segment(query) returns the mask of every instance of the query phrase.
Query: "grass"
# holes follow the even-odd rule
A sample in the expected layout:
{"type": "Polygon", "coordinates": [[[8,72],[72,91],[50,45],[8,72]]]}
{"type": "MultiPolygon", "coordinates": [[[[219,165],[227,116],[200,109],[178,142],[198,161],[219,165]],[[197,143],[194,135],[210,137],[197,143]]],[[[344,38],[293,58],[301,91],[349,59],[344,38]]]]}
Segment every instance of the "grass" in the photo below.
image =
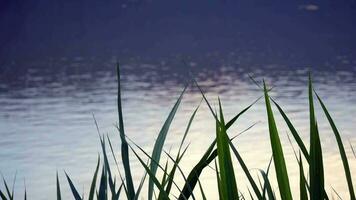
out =
{"type": "MultiPolygon", "coordinates": [[[[212,199],[205,194],[203,187],[204,183],[201,179],[201,175],[208,166],[215,170],[219,199],[248,199],[269,200],[278,199],[289,200],[293,199],[294,193],[298,193],[301,200],[309,199],[314,200],[329,199],[325,186],[323,156],[317,120],[315,114],[314,97],[316,97],[328,121],[338,146],[340,157],[349,192],[349,199],[355,200],[354,188],[349,163],[341,136],[325,104],[313,88],[311,77],[309,74],[308,90],[310,139],[308,149],[290,119],[277,102],[269,96],[270,89],[263,81],[263,86],[257,85],[262,89],[261,94],[264,98],[268,122],[270,145],[272,152],[271,161],[266,169],[259,169],[260,175],[255,180],[238,149],[232,142],[235,137],[230,137],[227,131],[246,112],[261,98],[259,98],[229,120],[225,119],[222,103],[219,98],[219,111],[214,111],[204,93],[195,80],[193,85],[198,88],[202,95],[202,99],[208,107],[215,120],[215,138],[207,148],[205,152],[190,171],[183,171],[180,166],[180,162],[186,155],[186,151],[189,145],[185,145],[185,141],[200,105],[195,109],[190,118],[179,146],[178,153],[174,156],[164,151],[163,147],[171,125],[188,85],[183,89],[167,118],[157,137],[152,153],[148,153],[128,137],[124,128],[124,115],[122,111],[120,75],[119,64],[117,68],[118,84],[117,100],[118,112],[118,122],[117,129],[121,144],[121,155],[122,169],[117,160],[109,137],[101,134],[98,130],[102,152],[102,156],[98,156],[98,160],[93,174],[88,197],[78,191],[66,171],[65,176],[68,182],[69,188],[75,200],[89,199],[111,200],[126,199],[135,200],[144,198],[149,200],[153,199],[197,199],[197,195],[203,199],[212,199]],[[291,190],[287,166],[283,149],[274,115],[272,104],[275,106],[289,129],[289,133],[295,141],[298,146],[299,155],[295,152],[299,173],[299,191],[291,190]],[[138,160],[145,173],[135,190],[130,161],[130,155],[138,160]],[[240,165],[248,181],[248,193],[243,194],[236,185],[243,180],[237,180],[235,174],[235,165],[240,165]],[[272,180],[269,174],[272,163],[276,174],[277,189],[271,184],[272,180]],[[184,178],[184,184],[177,184],[177,173],[184,178]],[[148,182],[147,195],[141,192],[145,182],[148,182]],[[116,168],[110,166],[109,159],[114,159],[116,168]],[[166,162],[161,161],[162,154],[167,156],[166,162]],[[172,192],[173,187],[177,190],[172,192]],[[233,157],[237,160],[235,164],[233,157]],[[304,169],[308,169],[307,174],[304,169]]],[[[9,187],[8,183],[3,177],[4,189],[0,189],[0,197],[4,200],[11,200],[15,198],[14,189],[9,187]]],[[[57,172],[56,179],[56,196],[58,200],[62,199],[60,179],[57,172]]],[[[356,159],[354,147],[350,143],[350,148],[353,153],[352,159],[356,159]]],[[[27,199],[26,189],[23,198],[27,199]]],[[[333,189],[337,196],[337,192],[333,189]]]]}

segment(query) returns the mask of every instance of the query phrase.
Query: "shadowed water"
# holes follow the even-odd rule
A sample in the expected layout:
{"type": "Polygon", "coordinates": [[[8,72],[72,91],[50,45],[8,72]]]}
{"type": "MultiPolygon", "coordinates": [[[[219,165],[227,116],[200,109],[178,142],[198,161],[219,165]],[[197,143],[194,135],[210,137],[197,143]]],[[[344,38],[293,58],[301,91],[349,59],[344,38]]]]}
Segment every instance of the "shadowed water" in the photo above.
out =
{"type": "MultiPolygon", "coordinates": [[[[0,80],[0,171],[9,182],[17,172],[16,194],[22,196],[25,178],[28,195],[31,199],[46,199],[55,197],[55,174],[57,169],[60,175],[64,196],[69,198],[69,188],[64,176],[63,169],[70,175],[81,192],[88,193],[90,181],[95,168],[97,155],[100,151],[99,140],[95,127],[92,114],[96,117],[101,133],[110,135],[119,159],[120,140],[114,125],[117,121],[116,97],[117,87],[114,59],[102,60],[78,57],[46,60],[40,63],[28,63],[25,70],[10,71],[0,80]]],[[[165,119],[188,79],[188,70],[194,76],[202,87],[211,103],[216,107],[217,97],[221,98],[226,119],[232,117],[263,94],[260,88],[250,79],[249,75],[259,82],[265,79],[268,84],[274,87],[271,94],[280,104],[291,119],[307,144],[309,132],[307,94],[307,80],[308,68],[302,66],[288,67],[277,65],[254,66],[246,64],[242,65],[232,59],[220,63],[216,63],[188,60],[186,65],[170,60],[154,62],[133,59],[122,66],[122,84],[124,120],[127,135],[150,153],[156,137],[165,119]]],[[[315,89],[323,99],[334,119],[342,135],[350,163],[351,173],[355,174],[356,160],[353,156],[348,141],[356,146],[355,121],[356,84],[355,61],[346,57],[338,57],[339,63],[332,65],[312,68],[315,89]],[[337,68],[347,61],[349,68],[337,68]]],[[[255,104],[229,131],[229,135],[233,136],[254,124],[256,125],[233,141],[254,175],[258,174],[258,168],[265,169],[271,156],[265,107],[263,99],[255,104]]],[[[316,106],[323,150],[326,179],[326,190],[331,193],[331,186],[344,198],[348,198],[346,181],[335,139],[320,107],[316,106]]],[[[206,105],[202,103],[187,138],[188,151],[182,161],[182,168],[187,174],[215,137],[214,121],[206,105]]],[[[171,127],[164,149],[175,155],[178,146],[190,116],[201,100],[201,95],[197,89],[190,84],[171,127]]],[[[299,173],[296,160],[286,136],[288,132],[285,124],[275,108],[274,109],[287,162],[292,187],[298,196],[299,173]]],[[[217,190],[214,170],[207,168],[202,176],[204,190],[209,197],[216,197],[217,190]]],[[[132,155],[131,165],[136,188],[143,174],[142,167],[132,155]]],[[[235,162],[238,186],[241,191],[247,193],[247,181],[239,165],[235,162]]],[[[182,186],[183,182],[178,178],[178,184],[182,186]]],[[[274,176],[274,168],[270,176],[274,176]]]]}

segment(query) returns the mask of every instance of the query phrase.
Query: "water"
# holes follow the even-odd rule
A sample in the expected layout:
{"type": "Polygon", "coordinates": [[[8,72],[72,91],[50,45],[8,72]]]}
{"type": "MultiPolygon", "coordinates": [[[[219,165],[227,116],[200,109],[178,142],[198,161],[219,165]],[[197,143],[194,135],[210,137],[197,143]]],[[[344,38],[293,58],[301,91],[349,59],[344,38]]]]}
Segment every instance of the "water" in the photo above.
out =
{"type": "MultiPolygon", "coordinates": [[[[99,60],[95,58],[78,57],[72,58],[49,59],[42,62],[25,64],[26,70],[15,70],[2,77],[0,84],[0,171],[9,182],[17,172],[17,181],[15,185],[17,198],[23,195],[25,179],[28,195],[32,199],[42,199],[55,198],[55,173],[59,172],[64,196],[69,198],[70,192],[63,171],[64,169],[71,176],[80,191],[88,192],[91,179],[96,163],[97,155],[100,150],[99,141],[92,115],[97,119],[101,133],[110,135],[119,159],[119,137],[114,125],[117,121],[116,102],[116,77],[113,59],[99,60]]],[[[269,85],[276,86],[270,94],[280,103],[308,145],[307,67],[301,66],[267,65],[260,67],[228,61],[218,65],[203,63],[204,58],[199,61],[189,60],[188,67],[182,67],[180,61],[171,63],[172,59],[153,62],[133,59],[122,67],[122,85],[125,128],[128,136],[150,153],[156,137],[165,119],[187,80],[187,69],[190,69],[206,93],[209,100],[216,108],[217,96],[221,98],[226,117],[231,118],[245,107],[262,95],[262,91],[251,81],[248,75],[253,76],[259,83],[264,78],[269,85]]],[[[342,135],[349,160],[352,174],[355,174],[356,162],[348,143],[356,144],[356,120],[354,116],[356,97],[356,60],[341,57],[339,63],[312,69],[315,87],[330,111],[342,135]],[[338,68],[346,59],[348,68],[338,68]]],[[[233,141],[254,176],[258,173],[257,168],[266,168],[271,155],[264,103],[261,99],[229,130],[230,137],[257,123],[254,127],[233,141]]],[[[326,180],[326,190],[331,193],[331,186],[344,198],[348,198],[346,184],[336,142],[320,107],[316,106],[324,157],[326,180]]],[[[182,162],[182,168],[187,174],[214,138],[214,120],[203,102],[190,130],[186,144],[190,143],[188,151],[182,162]]],[[[190,116],[201,100],[201,95],[195,87],[190,85],[171,127],[164,149],[175,154],[190,116]]],[[[294,191],[298,191],[299,173],[292,149],[286,137],[287,127],[274,107],[287,162],[291,183],[294,191]]],[[[202,176],[206,193],[211,197],[216,197],[217,192],[214,171],[207,168],[202,176]]],[[[131,153],[131,163],[136,188],[143,174],[142,168],[131,153]]],[[[242,191],[246,193],[247,181],[236,161],[237,182],[242,191]]],[[[182,186],[182,180],[178,180],[178,184],[182,186]]]]}

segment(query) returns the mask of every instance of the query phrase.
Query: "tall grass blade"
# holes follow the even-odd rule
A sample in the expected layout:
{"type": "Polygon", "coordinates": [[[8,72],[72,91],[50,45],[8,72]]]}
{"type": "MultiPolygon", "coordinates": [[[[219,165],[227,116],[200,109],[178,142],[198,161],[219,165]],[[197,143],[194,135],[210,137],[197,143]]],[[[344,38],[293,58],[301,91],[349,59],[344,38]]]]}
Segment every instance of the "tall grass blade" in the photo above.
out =
{"type": "Polygon", "coordinates": [[[299,177],[300,183],[299,181],[300,196],[300,200],[308,200],[308,196],[306,186],[307,183],[304,175],[304,171],[303,167],[302,158],[299,152],[299,171],[300,175],[299,177]]]}
{"type": "Polygon", "coordinates": [[[272,110],[269,99],[269,97],[266,85],[264,82],[264,88],[265,100],[267,112],[269,128],[270,138],[273,156],[274,163],[277,179],[278,184],[280,192],[280,195],[283,200],[291,200],[292,198],[288,175],[282,148],[277,129],[272,110]]]}
{"type": "Polygon", "coordinates": [[[298,145],[304,156],[308,162],[309,163],[310,161],[309,154],[306,147],[305,148],[304,142],[303,142],[295,128],[291,122],[288,117],[279,105],[272,99],[271,99],[278,109],[283,118],[287,125],[294,138],[298,145]]]}
{"type": "Polygon", "coordinates": [[[217,125],[216,132],[218,160],[220,172],[221,182],[221,187],[222,195],[224,199],[237,199],[239,198],[235,176],[229,147],[229,139],[226,132],[224,118],[221,103],[219,98],[220,122],[216,121],[216,127],[217,125]]]}
{"type": "Polygon", "coordinates": [[[309,93],[309,104],[310,126],[310,162],[309,166],[310,184],[310,200],[319,200],[324,199],[325,195],[324,194],[324,181],[323,162],[322,153],[319,134],[317,124],[315,117],[314,108],[311,76],[309,73],[308,95],[309,93]]]}
{"type": "Polygon", "coordinates": [[[59,182],[58,171],[56,174],[56,188],[57,196],[57,200],[61,200],[62,199],[61,196],[60,183],[59,182]]]}
{"type": "MultiPolygon", "coordinates": [[[[268,197],[269,200],[273,200],[276,199],[270,183],[268,176],[263,170],[260,170],[260,172],[262,176],[264,179],[265,185],[264,183],[268,197]]],[[[284,200],[283,197],[282,200],[284,200]]]]}
{"type": "Polygon", "coordinates": [[[132,151],[138,159],[141,164],[144,168],[146,172],[147,172],[149,176],[152,180],[153,182],[162,194],[164,199],[169,199],[168,195],[165,191],[163,186],[160,183],[153,172],[150,169],[143,161],[133,149],[131,148],[132,151]]]}
{"type": "Polygon", "coordinates": [[[172,186],[172,181],[179,163],[183,156],[182,154],[181,156],[181,151],[183,144],[190,129],[190,127],[198,110],[200,106],[200,102],[197,108],[196,108],[190,118],[184,134],[181,142],[179,148],[175,161],[173,160],[175,164],[172,169],[170,173],[170,177],[172,177],[172,179],[168,181],[166,189],[167,194],[168,192],[169,194],[172,186]]]}
{"type": "Polygon", "coordinates": [[[336,138],[339,149],[340,155],[342,159],[344,170],[347,181],[348,187],[349,189],[350,199],[355,200],[355,196],[353,187],[351,174],[349,165],[347,157],[345,151],[343,143],[339,132],[334,122],[325,105],[317,93],[315,91],[315,93],[324,112],[329,122],[331,127],[336,138]]]}
{"type": "Polygon", "coordinates": [[[135,194],[135,200],[138,200],[139,198],[140,193],[142,189],[143,185],[147,175],[147,172],[145,172],[143,178],[142,178],[139,186],[135,194]]]}
{"type": "MultiPolygon", "coordinates": [[[[163,126],[160,131],[154,146],[152,154],[152,159],[159,163],[164,143],[170,127],[172,121],[177,111],[181,101],[184,93],[187,87],[186,85],[185,87],[169,114],[163,126]]],[[[154,184],[152,179],[150,175],[148,191],[148,200],[152,200],[152,197],[154,188],[154,184]]],[[[158,166],[156,163],[152,162],[150,164],[150,169],[154,176],[156,174],[158,166]]]]}
{"type": "Polygon", "coordinates": [[[100,180],[98,196],[98,199],[103,200],[107,200],[107,173],[106,168],[104,163],[104,166],[103,166],[100,180]]]}
{"type": "Polygon", "coordinates": [[[82,199],[79,194],[72,181],[66,172],[65,173],[65,174],[67,178],[68,182],[70,186],[71,191],[72,191],[73,196],[75,200],[82,200],[82,199]]]}
{"type": "Polygon", "coordinates": [[[245,108],[236,115],[228,122],[227,122],[225,126],[227,131],[234,123],[235,123],[238,118],[248,110],[256,103],[262,98],[262,96],[258,98],[254,101],[254,102],[245,108]]]}
{"type": "Polygon", "coordinates": [[[202,198],[203,200],[207,200],[205,193],[201,184],[200,180],[198,180],[199,187],[201,192],[202,198]]]}
{"type": "Polygon", "coordinates": [[[97,176],[99,168],[100,162],[100,156],[98,156],[97,166],[96,167],[93,178],[92,177],[92,181],[91,183],[89,195],[88,199],[90,200],[94,200],[95,189],[96,185],[97,176]]]}
{"type": "MultiPolygon", "coordinates": [[[[266,195],[268,185],[267,184],[269,184],[269,182],[267,183],[265,180],[264,184],[263,189],[262,199],[264,200],[265,198],[265,193],[266,195]]],[[[273,156],[271,156],[270,160],[265,173],[266,173],[266,176],[268,180],[268,176],[270,168],[273,158],[273,156]]]]}
{"type": "Polygon", "coordinates": [[[216,176],[218,189],[219,195],[219,199],[224,199],[224,197],[222,189],[220,174],[219,175],[218,167],[216,159],[214,160],[215,166],[216,176]]]}
{"type": "Polygon", "coordinates": [[[117,100],[118,108],[119,128],[120,135],[121,141],[121,155],[125,173],[128,198],[129,199],[133,199],[135,195],[135,191],[132,178],[130,165],[128,147],[127,142],[125,136],[124,126],[123,119],[122,107],[121,98],[121,90],[120,75],[120,71],[119,62],[117,65],[118,91],[118,93],[117,100]]]}
{"type": "Polygon", "coordinates": [[[232,150],[240,164],[251,185],[253,190],[254,190],[255,194],[256,195],[258,199],[262,199],[262,196],[260,190],[259,190],[257,185],[251,175],[247,167],[242,158],[235,147],[232,143],[233,142],[229,141],[230,146],[232,150]]]}
{"type": "Polygon", "coordinates": [[[214,140],[202,157],[199,161],[194,167],[189,174],[187,178],[187,180],[178,199],[181,200],[185,199],[186,198],[188,199],[191,195],[194,188],[197,182],[200,175],[205,167],[208,166],[211,161],[214,160],[217,154],[217,151],[211,160],[210,158],[209,160],[209,156],[212,155],[212,152],[216,143],[216,140],[214,140]]]}

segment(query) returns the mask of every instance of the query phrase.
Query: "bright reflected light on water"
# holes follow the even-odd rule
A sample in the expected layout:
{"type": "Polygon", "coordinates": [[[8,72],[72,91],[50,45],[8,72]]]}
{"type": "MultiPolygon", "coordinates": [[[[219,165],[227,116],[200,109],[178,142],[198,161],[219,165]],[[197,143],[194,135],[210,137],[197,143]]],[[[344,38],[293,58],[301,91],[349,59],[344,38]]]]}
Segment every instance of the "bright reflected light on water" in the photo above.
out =
{"type": "MultiPolygon", "coordinates": [[[[63,169],[71,176],[80,191],[88,192],[91,179],[96,164],[97,154],[100,150],[99,142],[92,116],[94,112],[102,133],[108,133],[112,140],[115,150],[119,152],[119,136],[113,125],[117,121],[116,102],[116,79],[113,67],[104,67],[100,70],[91,68],[83,69],[82,60],[76,60],[68,70],[58,70],[58,73],[50,73],[46,70],[34,68],[15,78],[0,82],[0,164],[0,169],[9,182],[17,170],[18,180],[16,184],[16,192],[22,193],[24,186],[22,179],[26,178],[27,191],[31,199],[42,199],[55,198],[55,172],[59,170],[64,195],[69,198],[69,188],[63,175],[63,169]]],[[[274,88],[271,94],[284,109],[307,144],[309,132],[307,93],[307,69],[303,67],[295,68],[288,68],[281,66],[267,66],[263,68],[227,66],[216,68],[200,68],[199,63],[190,64],[200,84],[215,109],[217,104],[217,96],[221,98],[226,118],[231,118],[263,94],[261,90],[250,80],[249,75],[253,76],[259,83],[263,78],[274,88]]],[[[187,76],[182,69],[175,68],[162,61],[158,66],[153,64],[124,65],[122,74],[124,114],[126,132],[129,137],[150,153],[161,126],[182,89],[187,76]]],[[[315,90],[320,94],[333,117],[342,135],[349,160],[352,174],[355,174],[356,160],[352,155],[348,142],[356,145],[356,122],[355,118],[356,86],[355,69],[341,70],[331,69],[313,69],[315,90]]],[[[252,128],[233,141],[254,176],[258,175],[258,169],[266,169],[271,156],[265,106],[262,98],[229,130],[229,135],[233,136],[255,124],[252,128]]],[[[316,105],[324,158],[327,191],[331,193],[333,187],[344,198],[348,198],[346,181],[335,138],[320,107],[316,105]]],[[[181,165],[183,171],[189,173],[215,137],[214,120],[204,102],[198,112],[186,141],[190,145],[181,165]]],[[[164,149],[175,155],[190,116],[201,100],[201,95],[195,87],[189,87],[169,132],[164,149]]],[[[292,189],[298,195],[299,174],[297,162],[287,138],[288,128],[274,107],[278,127],[286,158],[292,189]]],[[[205,191],[209,197],[217,197],[215,172],[208,167],[203,173],[201,178],[205,191]]],[[[143,174],[141,164],[131,155],[131,164],[136,188],[143,174]]],[[[235,161],[237,181],[240,190],[246,194],[248,182],[236,160],[235,161]]],[[[178,173],[177,185],[183,186],[183,180],[178,173]]],[[[110,62],[101,66],[115,66],[110,62]]],[[[271,176],[276,175],[272,166],[271,176]]],[[[161,162],[167,160],[163,155],[161,162]]],[[[273,182],[274,190],[278,186],[273,182]]],[[[294,149],[298,146],[293,142],[294,149]]]]}

